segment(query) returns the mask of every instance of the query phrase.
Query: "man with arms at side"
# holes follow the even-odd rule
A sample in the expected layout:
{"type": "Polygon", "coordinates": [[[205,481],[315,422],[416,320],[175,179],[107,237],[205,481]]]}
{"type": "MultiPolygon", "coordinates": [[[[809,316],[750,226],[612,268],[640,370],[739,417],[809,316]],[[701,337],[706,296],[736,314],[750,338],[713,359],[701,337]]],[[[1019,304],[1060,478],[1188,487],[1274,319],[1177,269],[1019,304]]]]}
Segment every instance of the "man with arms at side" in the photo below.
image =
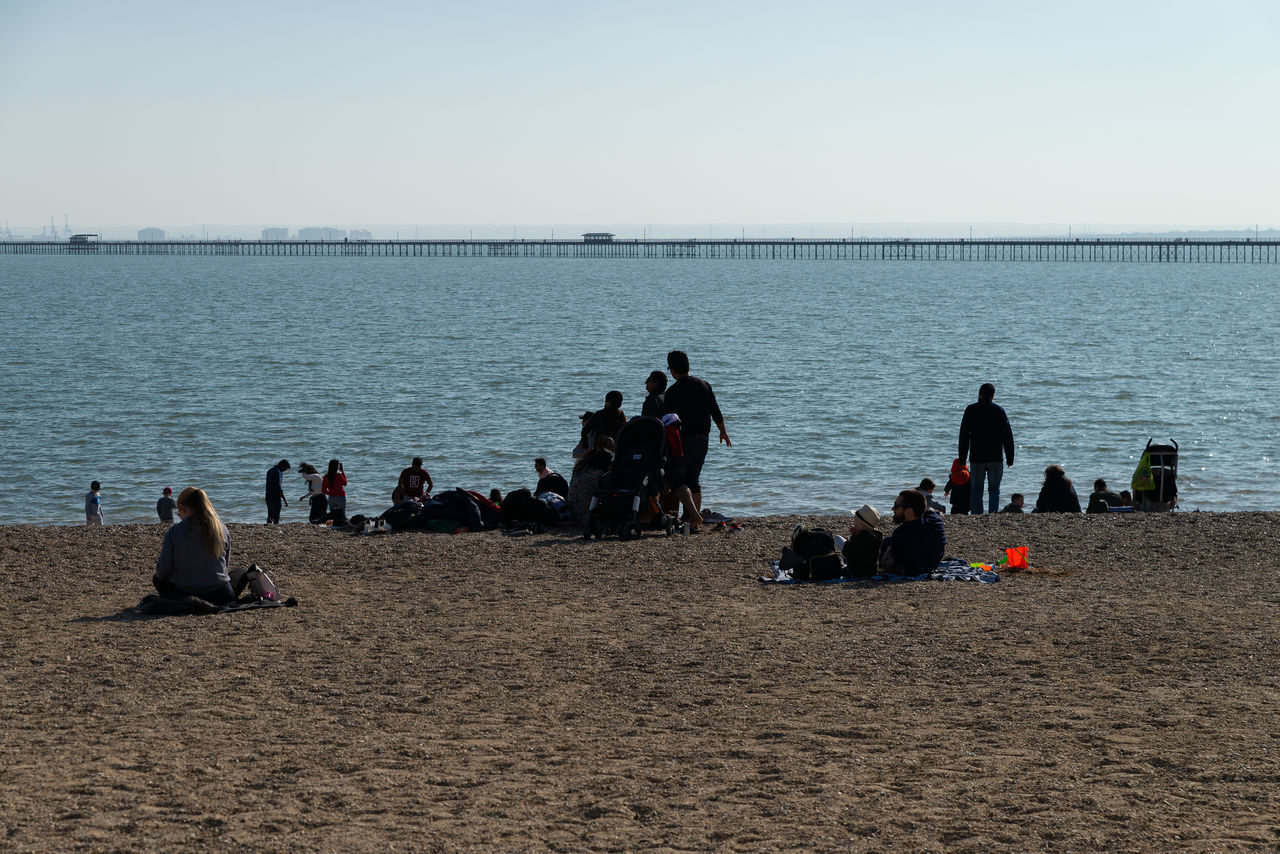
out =
{"type": "Polygon", "coordinates": [[[992,383],[983,383],[979,391],[979,400],[965,408],[959,435],[958,457],[961,464],[969,459],[971,494],[971,514],[982,514],[982,498],[984,478],[988,483],[988,512],[995,513],[1000,510],[999,489],[1005,465],[1012,467],[1014,459],[1014,444],[1009,420],[1003,408],[993,403],[995,388],[992,383]]]}
{"type": "Polygon", "coordinates": [[[290,464],[287,459],[283,459],[269,469],[266,476],[266,486],[267,524],[279,524],[282,505],[288,506],[287,499],[282,488],[282,473],[290,469],[290,464]]]}
{"type": "Polygon", "coordinates": [[[700,476],[709,448],[709,433],[712,422],[718,427],[720,442],[732,447],[714,391],[708,382],[690,375],[689,358],[684,351],[674,350],[668,353],[667,360],[668,368],[675,382],[665,391],[663,412],[679,415],[683,455],[670,473],[668,487],[680,495],[687,487],[696,518],[689,518],[686,509],[686,520],[692,528],[701,524],[701,491],[700,476]]]}
{"type": "Polygon", "coordinates": [[[921,575],[937,568],[945,553],[946,538],[942,520],[937,514],[927,509],[927,500],[922,492],[913,489],[900,492],[893,506],[893,521],[899,525],[890,536],[885,538],[880,561],[881,569],[887,572],[907,576],[921,575]]]}

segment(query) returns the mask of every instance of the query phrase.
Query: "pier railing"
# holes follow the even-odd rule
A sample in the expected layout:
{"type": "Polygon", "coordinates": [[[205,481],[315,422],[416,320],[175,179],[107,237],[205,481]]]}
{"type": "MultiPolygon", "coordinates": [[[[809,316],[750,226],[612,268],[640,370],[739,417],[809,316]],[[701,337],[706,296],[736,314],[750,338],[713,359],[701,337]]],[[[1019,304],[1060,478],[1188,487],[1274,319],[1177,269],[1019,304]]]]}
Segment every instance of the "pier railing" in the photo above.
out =
{"type": "Polygon", "coordinates": [[[601,241],[565,240],[381,240],[298,241],[220,240],[137,241],[0,241],[0,254],[178,256],[276,256],[484,258],[605,258],[795,260],[871,260],[1027,262],[1280,263],[1280,240],[1229,239],[1225,240],[1104,238],[1100,239],[782,239],[758,239],[645,239],[601,241]]]}

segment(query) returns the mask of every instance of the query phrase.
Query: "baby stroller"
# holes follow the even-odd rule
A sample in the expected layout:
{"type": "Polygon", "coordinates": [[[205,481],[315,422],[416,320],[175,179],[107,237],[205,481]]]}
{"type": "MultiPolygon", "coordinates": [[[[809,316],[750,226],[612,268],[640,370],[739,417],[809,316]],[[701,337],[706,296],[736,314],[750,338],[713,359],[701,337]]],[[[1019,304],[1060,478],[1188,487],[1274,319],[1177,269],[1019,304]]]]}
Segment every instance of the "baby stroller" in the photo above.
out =
{"type": "Polygon", "coordinates": [[[1178,444],[1173,439],[1171,445],[1155,444],[1149,439],[1131,482],[1135,510],[1145,512],[1170,512],[1177,506],[1177,486],[1178,444]]]}
{"type": "Polygon", "coordinates": [[[665,529],[668,537],[681,527],[678,520],[661,512],[659,501],[663,488],[663,467],[667,451],[665,427],[658,418],[640,416],[632,419],[620,429],[615,439],[615,453],[610,470],[601,477],[589,506],[588,520],[582,536],[601,538],[605,532],[615,532],[623,540],[639,538],[642,530],[642,511],[656,511],[648,523],[650,527],[665,529]]]}

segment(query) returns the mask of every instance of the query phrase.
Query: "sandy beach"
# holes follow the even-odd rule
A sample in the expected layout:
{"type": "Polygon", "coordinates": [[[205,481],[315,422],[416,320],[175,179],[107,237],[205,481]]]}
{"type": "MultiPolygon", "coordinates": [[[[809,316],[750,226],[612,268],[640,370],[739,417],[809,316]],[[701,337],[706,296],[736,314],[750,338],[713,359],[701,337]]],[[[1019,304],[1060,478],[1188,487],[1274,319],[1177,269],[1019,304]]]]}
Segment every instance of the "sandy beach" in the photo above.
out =
{"type": "Polygon", "coordinates": [[[353,535],[305,526],[232,526],[233,564],[260,563],[299,607],[195,617],[142,617],[134,608],[148,587],[163,530],[158,526],[0,527],[0,575],[9,593],[0,603],[0,849],[8,851],[1186,851],[1275,850],[1280,844],[1280,681],[1277,677],[1277,512],[1083,517],[965,517],[946,520],[951,555],[990,562],[1007,546],[1028,545],[1033,570],[1004,574],[1001,582],[764,586],[757,582],[799,521],[845,530],[848,519],[775,517],[742,520],[742,530],[584,542],[571,529],[515,538],[496,533],[353,535]]]}

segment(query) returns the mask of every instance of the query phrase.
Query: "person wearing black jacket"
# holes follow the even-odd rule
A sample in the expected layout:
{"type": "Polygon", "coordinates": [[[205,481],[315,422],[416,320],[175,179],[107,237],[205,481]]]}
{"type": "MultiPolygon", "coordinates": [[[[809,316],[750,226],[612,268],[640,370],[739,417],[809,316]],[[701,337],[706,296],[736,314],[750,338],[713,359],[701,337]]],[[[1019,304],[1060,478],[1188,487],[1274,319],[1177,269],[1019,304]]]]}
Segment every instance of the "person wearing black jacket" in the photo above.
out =
{"type": "Polygon", "coordinates": [[[968,460],[970,464],[971,513],[981,515],[984,478],[987,482],[988,512],[995,513],[1000,510],[999,489],[1005,465],[1012,467],[1014,459],[1014,442],[1008,418],[1004,410],[993,402],[995,387],[990,383],[983,383],[979,391],[979,400],[965,409],[959,433],[958,457],[961,464],[968,460]]]}
{"type": "Polygon", "coordinates": [[[674,461],[668,471],[668,488],[680,495],[687,487],[692,505],[698,512],[696,518],[688,518],[688,509],[685,520],[694,528],[701,524],[701,494],[700,475],[709,447],[709,435],[712,422],[718,427],[720,443],[732,447],[714,391],[709,383],[691,375],[688,355],[684,351],[674,350],[667,354],[668,369],[675,381],[664,393],[664,414],[673,413],[679,416],[683,456],[674,461]]]}

